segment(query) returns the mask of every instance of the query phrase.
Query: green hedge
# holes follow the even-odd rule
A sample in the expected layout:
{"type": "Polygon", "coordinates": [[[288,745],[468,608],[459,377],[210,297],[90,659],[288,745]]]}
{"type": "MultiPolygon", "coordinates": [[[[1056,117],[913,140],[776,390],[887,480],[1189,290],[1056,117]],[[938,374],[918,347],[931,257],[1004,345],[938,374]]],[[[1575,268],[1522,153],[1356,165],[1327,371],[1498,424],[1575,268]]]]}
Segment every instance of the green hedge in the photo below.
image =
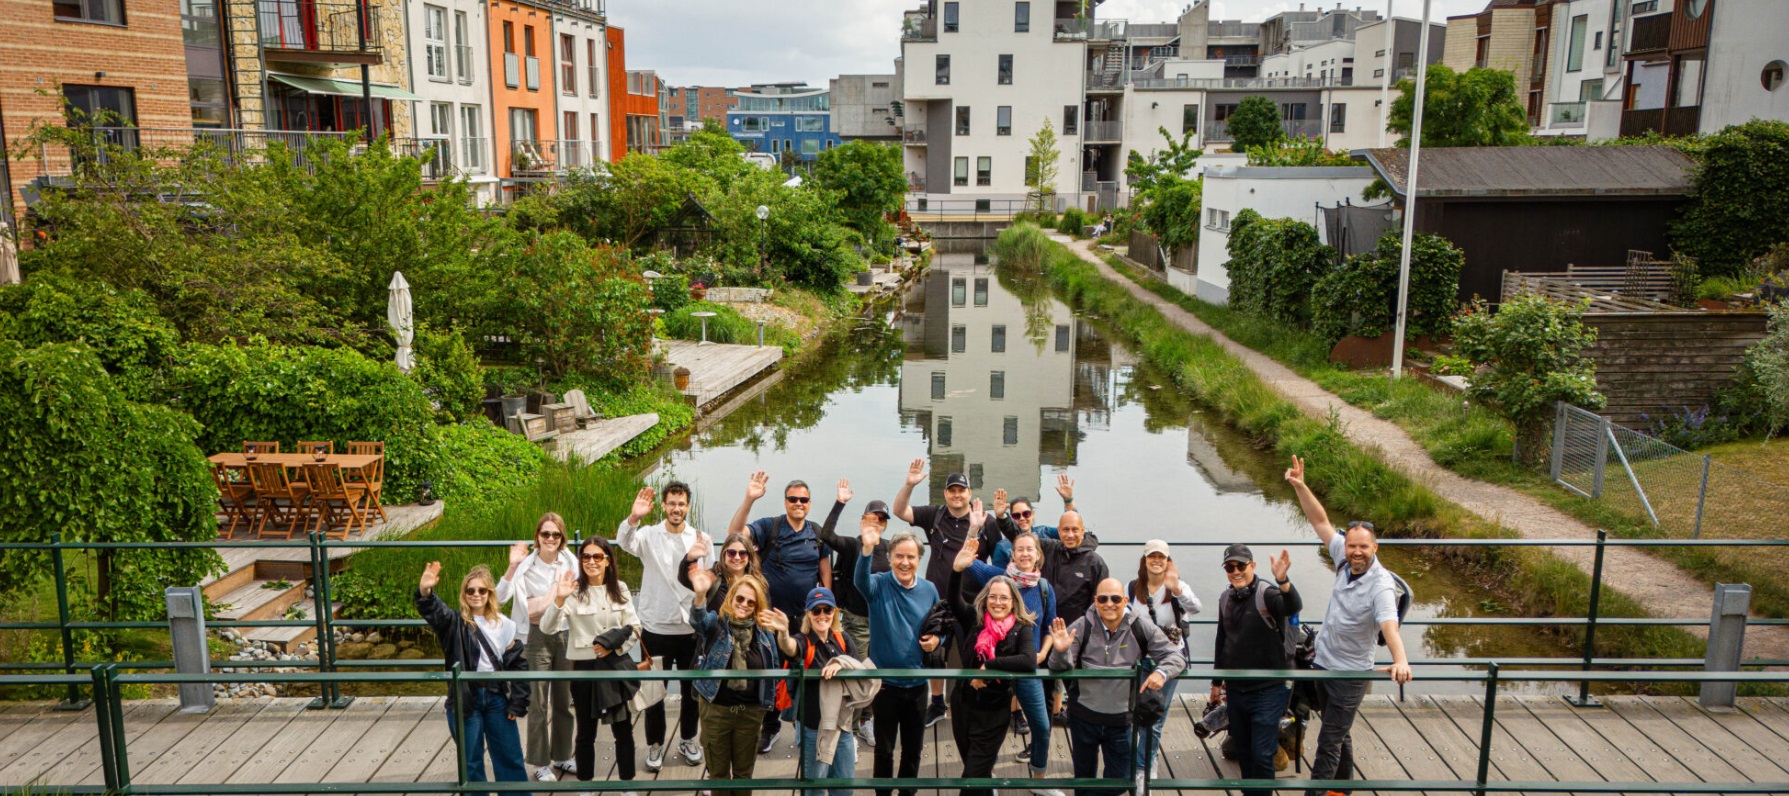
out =
{"type": "MultiPolygon", "coordinates": [[[[1310,297],[1313,330],[1331,345],[1348,335],[1374,337],[1394,330],[1402,246],[1400,233],[1390,230],[1380,238],[1374,250],[1356,255],[1317,280],[1310,297]]],[[[1424,234],[1414,237],[1410,279],[1408,335],[1442,336],[1449,332],[1458,306],[1458,282],[1465,255],[1444,238],[1436,235],[1424,234]]]]}
{"type": "Polygon", "coordinates": [[[1227,245],[1229,260],[1226,268],[1230,281],[1230,302],[1240,310],[1306,328],[1310,322],[1310,297],[1318,280],[1332,269],[1334,250],[1320,242],[1313,226],[1290,219],[1265,219],[1252,210],[1243,210],[1232,221],[1227,245]]]}
{"type": "Polygon", "coordinates": [[[81,340],[89,347],[110,374],[126,377],[130,389],[138,388],[173,355],[181,340],[173,325],[157,313],[153,301],[140,290],[118,290],[100,281],[79,279],[60,271],[34,274],[28,282],[0,287],[0,338],[16,339],[28,347],[81,340]]]}

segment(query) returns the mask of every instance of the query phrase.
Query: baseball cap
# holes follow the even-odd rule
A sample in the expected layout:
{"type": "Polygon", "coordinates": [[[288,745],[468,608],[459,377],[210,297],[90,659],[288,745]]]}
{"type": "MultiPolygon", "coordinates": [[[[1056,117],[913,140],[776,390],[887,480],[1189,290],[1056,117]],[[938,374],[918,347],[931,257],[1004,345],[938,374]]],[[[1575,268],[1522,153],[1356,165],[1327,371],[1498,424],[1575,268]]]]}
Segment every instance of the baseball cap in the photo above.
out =
{"type": "Polygon", "coordinates": [[[825,587],[817,587],[809,592],[804,609],[806,611],[811,611],[818,606],[824,606],[836,608],[837,604],[832,590],[825,587]]]}
{"type": "Polygon", "coordinates": [[[946,476],[945,485],[946,489],[957,487],[970,488],[969,480],[962,473],[951,473],[946,476]]]}
{"type": "Polygon", "coordinates": [[[1225,563],[1235,562],[1248,563],[1252,563],[1254,559],[1251,549],[1246,545],[1238,543],[1229,546],[1225,549],[1223,561],[1225,563]]]}
{"type": "Polygon", "coordinates": [[[891,512],[885,502],[880,500],[871,500],[865,508],[864,515],[875,513],[880,515],[885,521],[891,517],[891,512]]]}
{"type": "Polygon", "coordinates": [[[1145,558],[1150,555],[1158,553],[1171,560],[1172,556],[1168,545],[1164,540],[1159,539],[1153,539],[1146,542],[1143,547],[1143,555],[1145,558]]]}

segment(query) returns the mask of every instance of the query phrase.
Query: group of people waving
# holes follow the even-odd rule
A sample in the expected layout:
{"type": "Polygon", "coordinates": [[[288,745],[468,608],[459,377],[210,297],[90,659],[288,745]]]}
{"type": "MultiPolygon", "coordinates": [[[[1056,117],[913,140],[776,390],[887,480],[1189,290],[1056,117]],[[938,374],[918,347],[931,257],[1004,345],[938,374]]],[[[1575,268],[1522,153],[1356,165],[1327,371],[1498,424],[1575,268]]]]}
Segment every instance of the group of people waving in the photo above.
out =
{"type": "MultiPolygon", "coordinates": [[[[661,769],[669,742],[664,683],[648,673],[672,668],[717,674],[680,682],[677,754],[712,780],[751,779],[757,758],[773,749],[785,721],[794,725],[802,775],[811,779],[855,778],[859,744],[874,747],[873,777],[917,779],[926,728],[948,717],[965,778],[989,778],[1010,732],[1032,740],[1021,753],[1035,778],[1045,775],[1051,727],[1066,726],[1076,777],[1124,779],[1155,765],[1166,708],[1189,658],[1188,618],[1202,609],[1162,539],[1147,541],[1135,580],[1113,579],[1075,507],[1072,480],[1057,479],[1065,508],[1055,527],[1038,524],[1033,502],[996,491],[989,511],[960,473],[946,476],[941,505],[910,506],[912,489],[927,478],[924,460],[914,460],[891,506],[877,499],[864,506],[855,539],[836,528],[854,492],[844,478],[824,522],[809,521],[811,489],[799,480],[784,485],[782,512],[751,520],[752,507],[767,491],[768,475],[755,472],[720,544],[689,525],[690,487],[680,481],[641,490],[611,541],[594,534],[568,547],[564,520],[549,512],[537,524],[533,546],[514,545],[503,577],[480,565],[463,577],[458,612],[435,595],[441,565],[430,563],[418,583],[417,609],[439,637],[446,665],[472,671],[637,671],[639,676],[468,684],[447,709],[473,781],[484,781],[487,751],[496,781],[594,779],[596,737],[609,724],[618,779],[636,777],[635,719],[644,714],[647,771],[661,769]],[[910,674],[921,668],[984,669],[988,677],[944,682],[910,674]],[[637,596],[618,576],[617,549],[640,559],[642,572],[637,596]],[[1040,670],[1124,670],[1130,677],[1068,679],[1038,677],[1040,670]],[[725,671],[801,670],[800,678],[726,677],[725,671]],[[897,677],[835,676],[844,670],[910,670],[897,677]],[[525,753],[515,719],[532,710],[525,753]],[[657,506],[661,522],[641,525],[657,506]],[[888,531],[896,516],[912,527],[888,531]]],[[[1216,644],[1219,668],[1291,668],[1254,655],[1268,611],[1251,618],[1232,606],[1255,606],[1252,555],[1231,549],[1224,564],[1230,578],[1216,644]]],[[[1233,734],[1277,694],[1249,683],[1229,683],[1233,734]]],[[[1283,556],[1274,562],[1273,609],[1285,616],[1298,610],[1283,556]]],[[[1304,507],[1321,534],[1336,535],[1311,496],[1304,507]]],[[[1300,463],[1287,477],[1307,497],[1300,463]]],[[[1408,680],[1401,644],[1393,643],[1394,658],[1408,680]]],[[[1063,796],[1039,786],[1037,796],[1063,796]]]]}

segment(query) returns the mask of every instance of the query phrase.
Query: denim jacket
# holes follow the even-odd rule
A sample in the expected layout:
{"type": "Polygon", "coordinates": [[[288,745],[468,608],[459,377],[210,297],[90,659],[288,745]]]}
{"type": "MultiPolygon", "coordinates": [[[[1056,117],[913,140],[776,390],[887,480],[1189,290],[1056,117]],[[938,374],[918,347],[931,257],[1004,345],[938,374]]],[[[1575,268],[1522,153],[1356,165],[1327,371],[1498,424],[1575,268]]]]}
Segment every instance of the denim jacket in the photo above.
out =
{"type": "MultiPolygon", "coordinates": [[[[705,650],[694,668],[699,670],[718,671],[726,669],[732,653],[733,638],[720,615],[710,611],[700,602],[691,608],[690,623],[705,644],[705,650]]],[[[781,668],[783,663],[774,633],[760,627],[754,630],[754,638],[763,659],[765,668],[781,668]]],[[[777,679],[762,679],[755,681],[760,706],[768,710],[775,710],[777,679]]],[[[701,697],[711,702],[715,700],[724,682],[719,679],[695,680],[694,688],[701,697]]]]}

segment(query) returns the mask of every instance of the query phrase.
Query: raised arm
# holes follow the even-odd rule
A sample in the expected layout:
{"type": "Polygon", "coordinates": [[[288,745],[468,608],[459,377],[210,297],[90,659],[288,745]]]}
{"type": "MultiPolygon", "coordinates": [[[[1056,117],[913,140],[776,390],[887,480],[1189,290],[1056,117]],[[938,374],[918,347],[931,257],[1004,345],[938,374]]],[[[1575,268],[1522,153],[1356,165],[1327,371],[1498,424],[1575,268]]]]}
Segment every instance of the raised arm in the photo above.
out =
{"type": "Polygon", "coordinates": [[[837,553],[856,552],[858,546],[857,540],[841,538],[836,533],[836,526],[844,508],[853,495],[847,478],[840,478],[837,499],[817,532],[817,538],[826,546],[837,553]]]}
{"type": "Polygon", "coordinates": [[[643,520],[650,512],[656,500],[656,495],[652,487],[642,487],[637,494],[629,515],[618,527],[615,541],[617,546],[637,557],[641,556],[644,541],[639,532],[643,520]]]}
{"type": "Polygon", "coordinates": [[[948,599],[952,614],[966,631],[974,628],[977,624],[972,598],[963,593],[971,588],[961,571],[953,571],[947,584],[948,599]]]}
{"type": "Polygon", "coordinates": [[[766,492],[768,477],[767,473],[762,470],[751,474],[743,501],[731,519],[728,526],[728,534],[740,533],[744,531],[749,520],[750,511],[756,500],[762,497],[766,492]]]}
{"type": "Polygon", "coordinates": [[[527,543],[519,542],[509,548],[507,569],[496,585],[495,598],[498,603],[508,602],[519,593],[513,580],[521,562],[525,560],[529,553],[527,543]]]}
{"type": "Polygon", "coordinates": [[[1329,545],[1336,532],[1327,515],[1326,511],[1319,500],[1304,481],[1304,463],[1301,457],[1293,456],[1293,466],[1285,472],[1284,478],[1294,489],[1304,514],[1325,547],[1329,545]]]}
{"type": "Polygon", "coordinates": [[[431,562],[426,566],[419,580],[418,588],[414,601],[419,614],[442,639],[446,638],[445,633],[453,628],[454,624],[461,621],[458,612],[444,604],[433,591],[438,583],[441,566],[439,562],[431,562]]]}
{"type": "Polygon", "coordinates": [[[907,523],[913,523],[913,514],[910,504],[911,494],[915,486],[925,479],[926,472],[924,459],[916,458],[910,464],[909,470],[902,487],[897,493],[891,510],[894,515],[907,523]]]}

